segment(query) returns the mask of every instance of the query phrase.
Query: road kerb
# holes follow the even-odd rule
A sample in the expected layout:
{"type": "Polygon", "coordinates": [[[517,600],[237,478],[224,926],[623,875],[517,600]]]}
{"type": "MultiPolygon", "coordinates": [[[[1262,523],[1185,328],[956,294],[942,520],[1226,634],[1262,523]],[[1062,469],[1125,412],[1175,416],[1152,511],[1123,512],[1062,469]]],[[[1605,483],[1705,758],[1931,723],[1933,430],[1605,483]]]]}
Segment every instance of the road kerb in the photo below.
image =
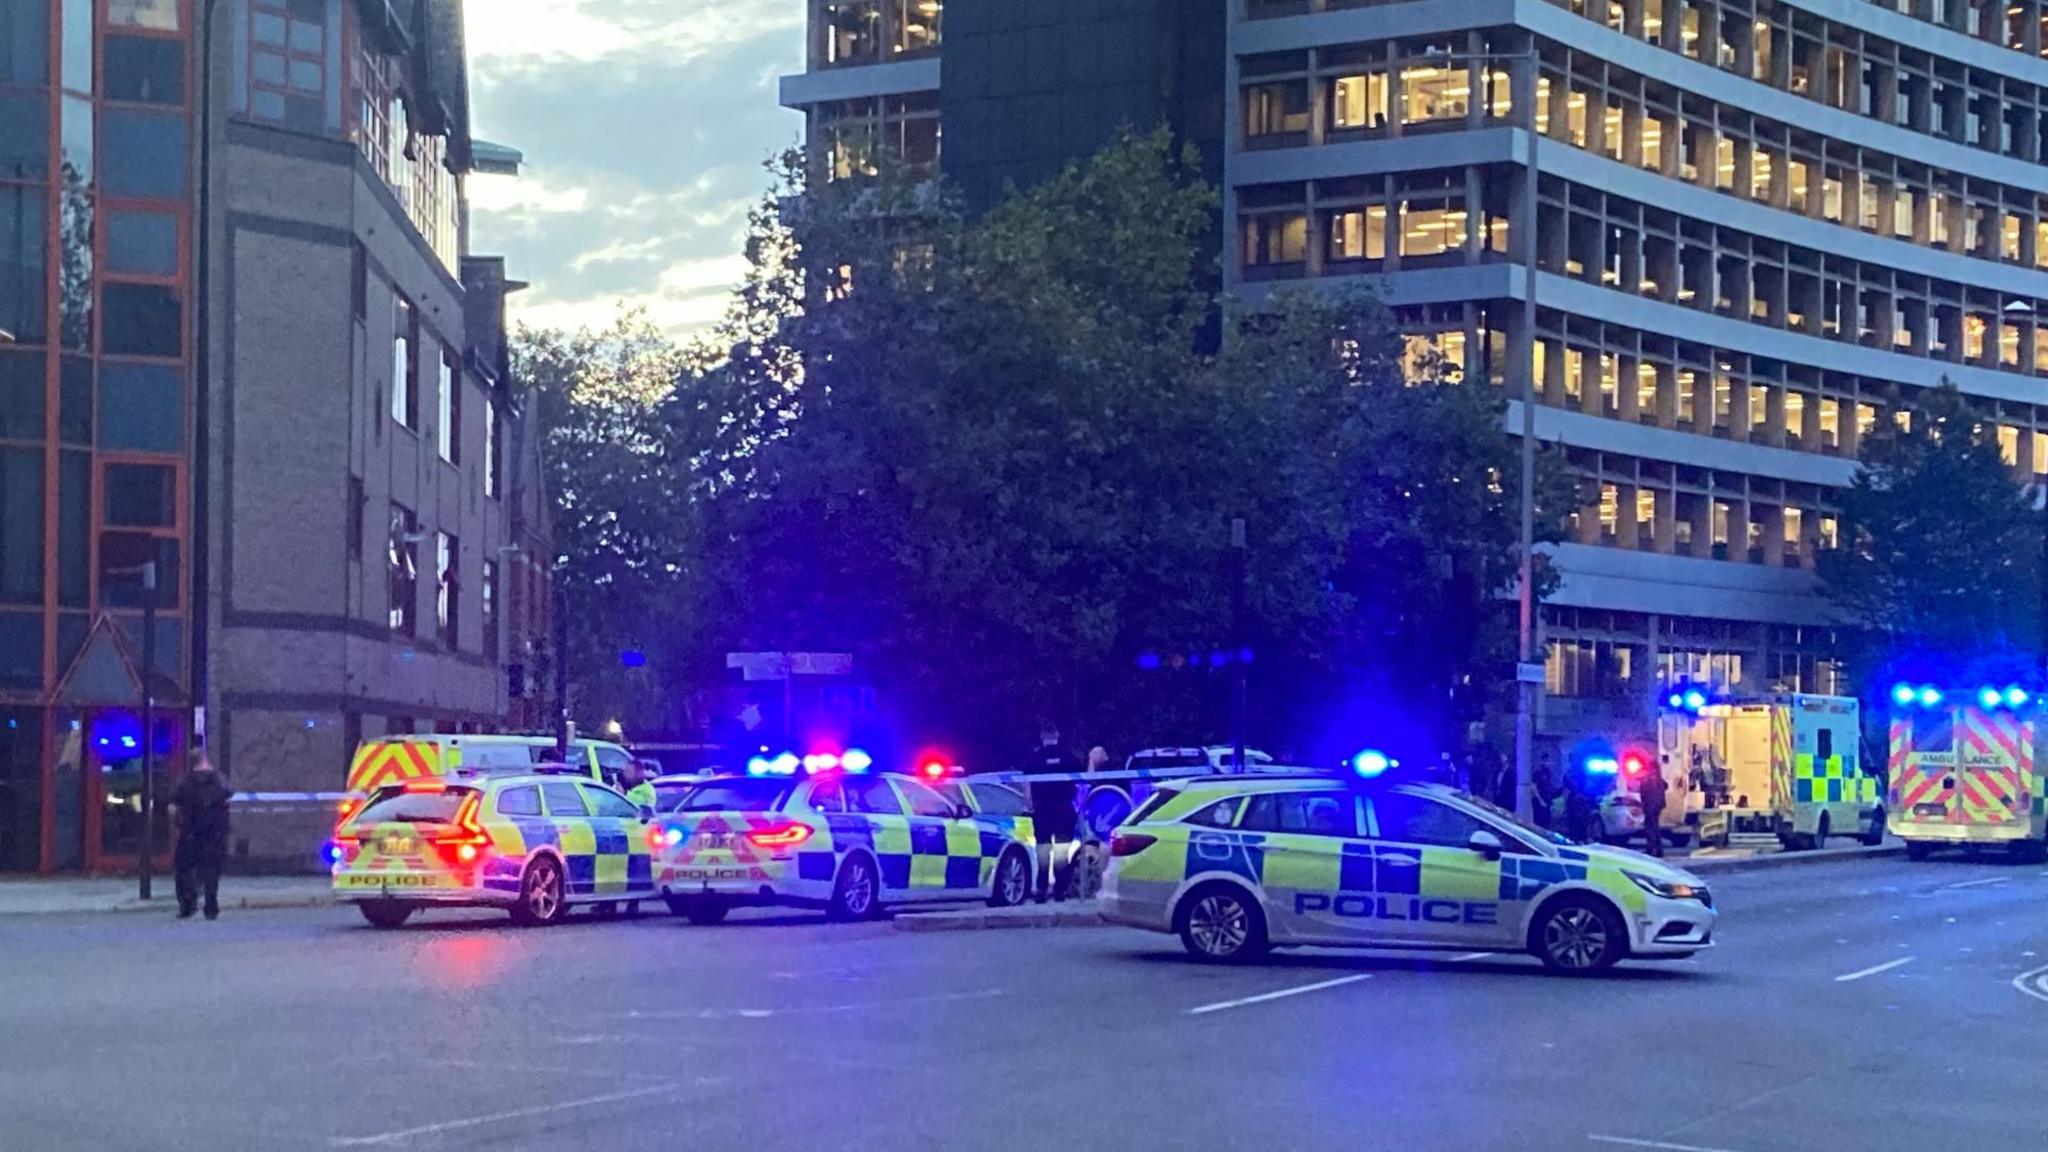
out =
{"type": "Polygon", "coordinates": [[[1026,906],[1004,909],[988,908],[930,912],[905,912],[893,917],[891,923],[896,930],[914,932],[938,932],[1013,929],[1084,928],[1108,926],[1099,909],[1092,904],[1076,904],[1069,906],[1026,906]]]}
{"type": "MultiPolygon", "coordinates": [[[[154,913],[170,915],[176,912],[176,901],[166,885],[164,893],[147,902],[131,897],[116,900],[84,899],[66,902],[54,900],[32,905],[0,906],[0,919],[35,916],[154,913]]],[[[288,910],[330,906],[336,902],[330,890],[321,891],[262,893],[239,896],[223,892],[219,905],[224,913],[247,911],[288,910]]]]}
{"type": "Polygon", "coordinates": [[[1724,873],[1753,871],[1795,866],[1847,862],[1903,856],[1906,850],[1903,843],[1883,845],[1787,852],[1777,852],[1745,857],[1674,858],[1670,862],[1689,871],[1701,873],[1716,872],[1724,873]]]}

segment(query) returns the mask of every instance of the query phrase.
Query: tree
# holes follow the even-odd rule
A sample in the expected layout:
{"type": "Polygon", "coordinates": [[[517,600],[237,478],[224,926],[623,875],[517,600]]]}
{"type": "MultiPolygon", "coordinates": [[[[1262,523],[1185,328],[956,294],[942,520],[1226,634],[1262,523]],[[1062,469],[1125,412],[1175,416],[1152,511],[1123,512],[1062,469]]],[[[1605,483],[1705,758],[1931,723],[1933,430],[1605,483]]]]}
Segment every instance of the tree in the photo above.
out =
{"type": "Polygon", "coordinates": [[[1246,519],[1257,550],[1250,577],[1265,736],[1301,731],[1305,707],[1342,700],[1341,684],[1362,676],[1438,694],[1486,652],[1481,620],[1514,573],[1513,505],[1499,481],[1516,467],[1497,398],[1479,388],[1403,378],[1404,347],[1387,309],[1370,295],[1288,296],[1255,313],[1229,312],[1222,351],[1205,353],[1200,335],[1224,306],[1206,288],[1215,193],[1160,134],[1127,138],[973,221],[918,186],[837,184],[806,190],[801,216],[784,220],[805,292],[775,298],[780,312],[747,325],[774,334],[772,363],[794,384],[794,415],[755,443],[750,492],[731,541],[753,557],[737,611],[753,644],[853,648],[904,710],[991,754],[1024,742],[1040,717],[1057,719],[1086,740],[1119,743],[1219,734],[1222,676],[1139,672],[1142,654],[1177,653],[1206,668],[1229,641],[1231,520],[1246,519]]]}
{"type": "Polygon", "coordinates": [[[1947,381],[1904,405],[1900,423],[1882,424],[1864,437],[1854,484],[1841,495],[1842,548],[1821,554],[1819,568],[1827,593],[1845,620],[1865,631],[1851,654],[1852,677],[1869,694],[1899,675],[1965,677],[2039,666],[2043,519],[2030,491],[2017,483],[1983,414],[1947,381]]]}
{"type": "Polygon", "coordinates": [[[566,657],[584,725],[618,717],[634,725],[669,727],[673,700],[658,674],[664,660],[688,648],[703,545],[697,506],[686,497],[687,477],[667,454],[660,414],[682,371],[684,353],[638,313],[623,313],[604,331],[557,332],[518,328],[512,344],[515,377],[533,385],[547,485],[556,507],[552,522],[559,562],[553,569],[571,625],[566,657]],[[648,665],[628,666],[629,652],[647,657],[648,665]]]}

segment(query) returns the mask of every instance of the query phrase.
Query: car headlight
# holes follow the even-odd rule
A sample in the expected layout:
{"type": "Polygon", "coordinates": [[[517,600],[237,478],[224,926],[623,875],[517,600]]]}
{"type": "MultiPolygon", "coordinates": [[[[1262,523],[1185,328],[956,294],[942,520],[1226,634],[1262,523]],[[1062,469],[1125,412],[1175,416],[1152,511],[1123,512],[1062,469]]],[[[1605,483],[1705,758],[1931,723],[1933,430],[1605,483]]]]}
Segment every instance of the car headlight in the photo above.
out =
{"type": "Polygon", "coordinates": [[[1705,900],[1706,888],[1683,882],[1662,880],[1645,874],[1624,871],[1624,875],[1639,887],[1648,893],[1669,899],[1686,899],[1705,900]]]}

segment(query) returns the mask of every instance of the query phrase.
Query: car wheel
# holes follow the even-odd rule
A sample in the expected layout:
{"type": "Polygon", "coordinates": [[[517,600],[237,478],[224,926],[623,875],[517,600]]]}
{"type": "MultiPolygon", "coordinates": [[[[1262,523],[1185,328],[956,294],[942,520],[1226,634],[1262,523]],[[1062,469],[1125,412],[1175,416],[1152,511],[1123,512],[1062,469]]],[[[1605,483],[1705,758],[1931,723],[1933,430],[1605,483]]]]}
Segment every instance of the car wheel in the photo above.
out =
{"type": "Polygon", "coordinates": [[[988,902],[991,907],[1008,907],[1022,904],[1029,895],[1031,879],[1029,862],[1022,850],[1010,849],[1001,856],[995,870],[988,902]]]}
{"type": "Polygon", "coordinates": [[[879,877],[871,858],[863,854],[850,855],[842,866],[828,908],[828,916],[838,920],[862,920],[878,915],[881,907],[879,877]]]}
{"type": "Polygon", "coordinates": [[[726,901],[713,897],[694,897],[683,901],[681,913],[690,923],[700,925],[710,925],[722,922],[731,908],[726,901]]]}
{"type": "Polygon", "coordinates": [[[1862,845],[1874,847],[1881,845],[1886,834],[1887,816],[1885,810],[1881,808],[1875,811],[1870,824],[1861,839],[1862,845]]]}
{"type": "Polygon", "coordinates": [[[364,919],[372,926],[382,929],[393,929],[405,924],[414,911],[413,906],[399,901],[382,900],[359,903],[358,908],[364,919]]]}
{"type": "Polygon", "coordinates": [[[522,926],[549,926],[560,922],[567,914],[564,876],[560,865],[551,857],[543,856],[530,863],[522,881],[519,899],[512,909],[513,920],[522,926]]]}
{"type": "Polygon", "coordinates": [[[1830,815],[1824,812],[1820,815],[1814,834],[1807,840],[1806,847],[1813,850],[1824,848],[1831,833],[1830,815]]]}
{"type": "Polygon", "coordinates": [[[1573,976],[1597,975],[1611,969],[1627,952],[1624,922],[1609,904],[1589,896],[1569,893],[1543,907],[1532,928],[1530,947],[1550,971],[1573,976]]]}
{"type": "Polygon", "coordinates": [[[1243,890],[1229,884],[1212,884],[1197,889],[1184,898],[1176,916],[1177,930],[1187,951],[1198,959],[1215,963],[1245,962],[1263,955],[1269,948],[1268,932],[1261,909],[1243,890]]]}
{"type": "Polygon", "coordinates": [[[1930,858],[1934,847],[1926,842],[1908,841],[1906,845],[1906,852],[1908,859],[1916,862],[1925,861],[1930,858]]]}
{"type": "Polygon", "coordinates": [[[2039,838],[2015,842],[2011,848],[2011,856],[2015,862],[2023,864],[2038,864],[2048,859],[2048,842],[2039,838]]]}

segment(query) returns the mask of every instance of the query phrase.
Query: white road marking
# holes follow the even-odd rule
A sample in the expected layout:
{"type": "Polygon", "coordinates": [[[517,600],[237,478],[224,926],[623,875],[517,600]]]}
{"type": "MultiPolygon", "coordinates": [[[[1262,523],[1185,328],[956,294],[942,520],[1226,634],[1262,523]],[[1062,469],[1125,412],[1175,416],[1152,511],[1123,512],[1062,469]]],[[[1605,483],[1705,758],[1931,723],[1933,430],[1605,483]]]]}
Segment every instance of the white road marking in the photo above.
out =
{"type": "Polygon", "coordinates": [[[417,1137],[475,1128],[486,1125],[643,1098],[677,1091],[680,1085],[665,1084],[656,1086],[617,1092],[558,1103],[505,1111],[361,1137],[333,1137],[329,1143],[335,1147],[369,1147],[399,1143],[417,1137]]]}
{"type": "Polygon", "coordinates": [[[2013,986],[2023,994],[2048,1003],[2048,967],[2042,967],[2023,973],[2014,979],[2013,986]]]}
{"type": "Polygon", "coordinates": [[[1840,983],[1854,982],[1898,968],[1913,962],[1914,957],[1902,957],[1876,966],[1835,977],[1835,982],[1840,983]]]}
{"type": "Polygon", "coordinates": [[[1272,1001],[1371,979],[1371,973],[1360,973],[1248,997],[1199,1006],[1188,1010],[1188,1015],[1199,1015],[1272,1001]]]}
{"type": "Polygon", "coordinates": [[[778,1008],[701,1009],[691,1010],[635,1010],[620,1014],[623,1018],[636,1020],[717,1019],[768,1019],[777,1017],[840,1013],[986,999],[1005,995],[1004,989],[985,989],[974,991],[898,1000],[857,1002],[831,1005],[778,1008]]]}
{"type": "Polygon", "coordinates": [[[2006,883],[2011,879],[2004,875],[1942,885],[1941,891],[1950,891],[1990,885],[1997,885],[2006,883]]]}
{"type": "Polygon", "coordinates": [[[1587,1139],[1596,1143],[1626,1147],[1656,1150],[1660,1152],[1731,1152],[1731,1150],[1667,1142],[1598,1135],[1589,1135],[1587,1139]]]}

